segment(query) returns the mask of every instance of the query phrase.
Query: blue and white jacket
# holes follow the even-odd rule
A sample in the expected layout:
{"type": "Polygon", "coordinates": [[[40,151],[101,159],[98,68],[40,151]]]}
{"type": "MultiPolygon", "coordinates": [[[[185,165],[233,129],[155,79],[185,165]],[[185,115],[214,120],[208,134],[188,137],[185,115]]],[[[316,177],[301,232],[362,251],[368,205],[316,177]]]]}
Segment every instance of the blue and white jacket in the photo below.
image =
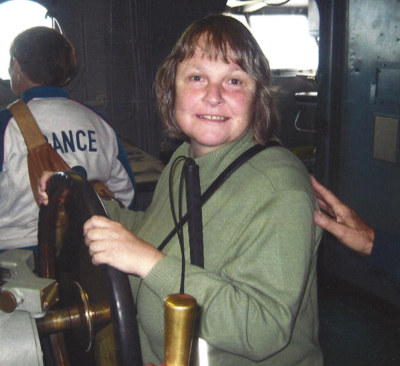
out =
{"type": "MultiPolygon", "coordinates": [[[[104,118],[91,108],[69,98],[63,90],[57,87],[41,87],[32,88],[25,91],[21,97],[27,104],[46,139],[62,157],[71,168],[87,174],[87,180],[98,180],[106,184],[116,196],[126,207],[130,207],[133,201],[135,184],[133,174],[126,154],[114,131],[104,118]]],[[[0,113],[0,145],[0,250],[32,246],[37,245],[38,208],[33,196],[28,173],[27,162],[27,148],[19,127],[8,109],[2,109],[0,113]]]]}

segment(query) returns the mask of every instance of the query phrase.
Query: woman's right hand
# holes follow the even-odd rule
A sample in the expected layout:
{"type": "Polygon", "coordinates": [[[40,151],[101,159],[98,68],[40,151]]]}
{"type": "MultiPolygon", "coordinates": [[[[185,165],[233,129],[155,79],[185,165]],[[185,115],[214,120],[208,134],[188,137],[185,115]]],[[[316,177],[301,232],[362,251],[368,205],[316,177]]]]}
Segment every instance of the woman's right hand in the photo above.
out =
{"type": "Polygon", "coordinates": [[[48,196],[46,192],[47,183],[54,173],[55,172],[45,171],[42,175],[40,179],[38,189],[39,203],[44,205],[48,205],[48,196]]]}
{"type": "Polygon", "coordinates": [[[144,279],[157,262],[166,255],[162,252],[137,236],[121,224],[105,217],[93,215],[84,225],[83,230],[85,238],[85,243],[89,248],[89,254],[91,255],[93,264],[98,265],[103,264],[107,264],[123,272],[139,276],[144,279]]]}

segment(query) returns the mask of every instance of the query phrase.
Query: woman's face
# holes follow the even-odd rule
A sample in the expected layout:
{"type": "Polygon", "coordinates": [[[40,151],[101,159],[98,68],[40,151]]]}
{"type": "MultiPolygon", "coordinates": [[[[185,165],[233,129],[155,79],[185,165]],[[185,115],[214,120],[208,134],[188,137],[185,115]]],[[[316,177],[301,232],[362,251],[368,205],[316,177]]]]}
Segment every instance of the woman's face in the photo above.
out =
{"type": "Polygon", "coordinates": [[[236,64],[231,62],[227,63],[222,59],[210,60],[207,54],[197,47],[193,57],[178,64],[175,82],[176,91],[174,112],[177,123],[181,130],[189,137],[196,158],[218,149],[238,139],[245,134],[251,125],[256,89],[256,82],[251,75],[247,73],[236,64]]]}

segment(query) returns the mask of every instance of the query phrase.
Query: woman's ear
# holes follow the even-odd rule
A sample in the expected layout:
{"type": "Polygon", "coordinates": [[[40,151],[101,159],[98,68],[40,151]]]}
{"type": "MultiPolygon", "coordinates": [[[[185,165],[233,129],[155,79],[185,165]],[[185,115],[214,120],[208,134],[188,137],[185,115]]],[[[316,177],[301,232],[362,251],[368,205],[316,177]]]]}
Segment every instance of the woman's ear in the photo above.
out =
{"type": "Polygon", "coordinates": [[[19,63],[14,57],[10,63],[9,73],[12,83],[16,84],[21,82],[22,71],[19,63]]]}
{"type": "Polygon", "coordinates": [[[11,88],[16,95],[20,97],[24,91],[28,89],[33,86],[30,81],[26,76],[24,72],[21,69],[19,62],[15,59],[13,59],[13,60],[10,71],[10,76],[11,88]]]}
{"type": "Polygon", "coordinates": [[[20,65],[18,61],[14,58],[11,66],[10,75],[11,87],[14,92],[17,96],[21,96],[23,92],[27,91],[26,90],[36,86],[39,86],[40,84],[35,83],[31,81],[24,71],[22,70],[20,65]]]}
{"type": "Polygon", "coordinates": [[[12,69],[13,68],[14,75],[20,75],[22,71],[20,65],[18,61],[14,58],[13,61],[12,69]]]}

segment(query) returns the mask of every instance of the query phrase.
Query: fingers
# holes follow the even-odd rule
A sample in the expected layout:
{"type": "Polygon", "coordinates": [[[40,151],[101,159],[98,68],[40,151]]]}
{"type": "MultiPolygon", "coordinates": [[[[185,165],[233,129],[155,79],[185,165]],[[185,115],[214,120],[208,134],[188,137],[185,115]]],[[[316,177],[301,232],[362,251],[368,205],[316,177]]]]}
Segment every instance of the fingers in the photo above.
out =
{"type": "Polygon", "coordinates": [[[310,176],[313,187],[319,204],[321,208],[331,214],[332,216],[341,218],[349,216],[351,213],[350,207],[345,204],[336,197],[334,193],[325,187],[321,184],[311,175],[310,176]]]}
{"type": "Polygon", "coordinates": [[[103,264],[112,264],[114,260],[114,254],[113,245],[118,241],[116,231],[121,225],[105,217],[99,216],[94,216],[86,222],[83,227],[83,231],[85,238],[85,244],[88,246],[89,252],[92,258],[92,263],[96,265],[103,264]]]}
{"type": "Polygon", "coordinates": [[[48,203],[48,196],[46,192],[47,183],[48,181],[54,173],[55,172],[44,171],[39,181],[38,191],[39,203],[45,205],[49,204],[48,203]]]}
{"type": "Polygon", "coordinates": [[[159,260],[161,260],[165,255],[153,246],[138,237],[133,233],[122,225],[107,218],[98,216],[94,216],[84,224],[85,243],[89,248],[89,252],[92,257],[92,261],[95,265],[102,264],[107,264],[127,273],[137,275],[144,278],[159,260]]]}
{"type": "Polygon", "coordinates": [[[323,229],[328,231],[335,235],[336,235],[339,230],[337,227],[341,225],[337,223],[335,219],[325,214],[319,210],[314,210],[314,222],[323,229]]]}
{"type": "Polygon", "coordinates": [[[90,247],[89,252],[90,256],[91,254],[92,259],[92,263],[97,266],[101,264],[108,264],[109,258],[109,256],[105,250],[94,252],[90,247]]]}
{"type": "Polygon", "coordinates": [[[326,211],[333,216],[335,216],[335,214],[334,210],[331,206],[330,202],[332,201],[330,199],[329,201],[330,194],[333,195],[333,193],[332,193],[321,184],[311,175],[310,174],[311,181],[313,186],[314,192],[317,198],[320,208],[326,211]]]}
{"type": "Polygon", "coordinates": [[[334,205],[338,204],[340,202],[336,196],[328,189],[321,184],[312,176],[310,176],[312,182],[313,188],[318,199],[324,200],[326,204],[331,206],[334,205]]]}
{"type": "Polygon", "coordinates": [[[314,210],[314,222],[323,229],[329,232],[335,236],[338,240],[347,246],[351,245],[351,243],[348,243],[349,238],[351,237],[354,230],[354,228],[350,226],[346,223],[337,222],[336,219],[329,216],[318,210],[314,210]]]}
{"type": "Polygon", "coordinates": [[[115,224],[119,225],[122,227],[123,226],[105,217],[101,216],[97,216],[95,215],[87,221],[85,223],[83,227],[83,231],[85,236],[91,229],[98,228],[107,228],[111,227],[115,224]]]}
{"type": "Polygon", "coordinates": [[[359,217],[355,211],[341,201],[329,190],[322,185],[311,175],[311,179],[318,202],[321,208],[333,216],[333,218],[318,210],[314,210],[314,220],[317,225],[334,235],[341,243],[362,255],[370,255],[374,241],[375,231],[370,227],[359,217]]]}
{"type": "Polygon", "coordinates": [[[346,223],[340,222],[335,218],[329,216],[318,210],[314,210],[314,222],[323,229],[326,230],[335,236],[344,244],[344,240],[346,236],[349,236],[349,233],[353,231],[353,228],[346,223]]]}
{"type": "Polygon", "coordinates": [[[337,222],[332,218],[318,210],[314,210],[314,220],[317,225],[334,235],[342,244],[364,256],[370,255],[374,241],[375,231],[356,215],[343,222],[337,222]]]}
{"type": "Polygon", "coordinates": [[[335,212],[333,211],[332,207],[327,204],[321,197],[320,199],[317,195],[317,200],[319,205],[321,209],[327,212],[332,216],[335,216],[335,212]]]}

